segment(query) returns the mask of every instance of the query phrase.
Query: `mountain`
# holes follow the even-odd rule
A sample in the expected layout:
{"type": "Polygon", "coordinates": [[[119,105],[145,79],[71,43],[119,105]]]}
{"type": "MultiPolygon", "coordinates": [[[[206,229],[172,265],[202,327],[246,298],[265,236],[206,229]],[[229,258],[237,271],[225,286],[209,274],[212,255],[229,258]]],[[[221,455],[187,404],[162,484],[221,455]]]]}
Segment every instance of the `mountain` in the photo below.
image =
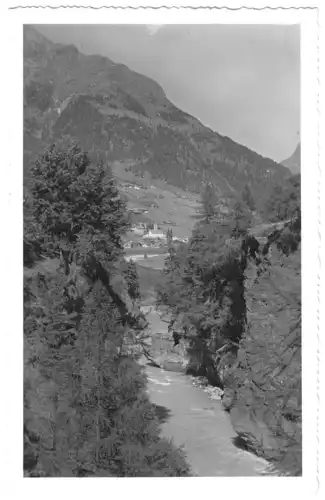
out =
{"type": "Polygon", "coordinates": [[[30,165],[46,145],[66,135],[77,138],[81,146],[88,151],[101,150],[106,160],[125,170],[125,163],[134,173],[150,173],[152,179],[161,179],[172,185],[199,193],[203,181],[211,180],[223,197],[234,196],[248,182],[258,203],[263,201],[274,182],[281,182],[291,174],[286,167],[260,155],[204,126],[199,120],[178,108],[168,100],[162,88],[154,81],[131,70],[122,64],[117,64],[108,58],[96,55],[83,55],[72,45],[64,45],[51,42],[30,26],[25,26],[24,31],[24,179],[28,183],[30,165]]]}
{"type": "Polygon", "coordinates": [[[296,174],[300,173],[301,167],[301,146],[300,141],[293,154],[287,159],[282,162],[282,166],[283,165],[289,169],[293,173],[291,174],[296,174]]]}

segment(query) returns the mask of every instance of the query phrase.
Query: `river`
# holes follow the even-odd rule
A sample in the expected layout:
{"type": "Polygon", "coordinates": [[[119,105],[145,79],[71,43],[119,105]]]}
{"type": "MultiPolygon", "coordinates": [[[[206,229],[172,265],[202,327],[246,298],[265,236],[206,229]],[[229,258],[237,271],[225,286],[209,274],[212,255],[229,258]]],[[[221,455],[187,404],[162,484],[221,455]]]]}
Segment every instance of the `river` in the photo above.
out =
{"type": "Polygon", "coordinates": [[[167,372],[161,369],[147,365],[148,385],[148,391],[150,399],[157,407],[162,419],[162,435],[167,438],[171,438],[176,445],[183,445],[190,465],[194,474],[201,477],[218,476],[261,476],[267,465],[266,461],[236,447],[232,440],[237,436],[231,425],[228,414],[223,410],[221,402],[209,399],[208,395],[199,388],[193,386],[191,378],[179,373],[167,372]]]}
{"type": "MultiPolygon", "coordinates": [[[[184,446],[188,461],[194,475],[202,477],[218,476],[229,477],[257,476],[262,475],[268,465],[266,461],[252,454],[237,447],[233,442],[237,435],[232,427],[229,416],[224,410],[220,400],[213,400],[200,388],[193,385],[192,378],[183,374],[163,370],[146,364],[146,370],[148,378],[148,393],[151,400],[156,406],[162,422],[162,435],[167,438],[171,438],[177,446],[184,446]]],[[[146,313],[152,336],[157,332],[167,331],[168,325],[160,319],[155,307],[144,305],[141,309],[146,313]]]]}

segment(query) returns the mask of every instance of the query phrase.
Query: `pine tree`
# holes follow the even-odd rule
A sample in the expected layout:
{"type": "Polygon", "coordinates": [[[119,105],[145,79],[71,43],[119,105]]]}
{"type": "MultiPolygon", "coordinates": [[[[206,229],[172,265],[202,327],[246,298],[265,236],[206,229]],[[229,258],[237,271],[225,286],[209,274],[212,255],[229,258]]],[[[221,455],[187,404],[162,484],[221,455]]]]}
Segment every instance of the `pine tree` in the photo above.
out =
{"type": "Polygon", "coordinates": [[[283,185],[275,184],[269,198],[266,202],[264,210],[266,219],[272,222],[283,221],[300,217],[301,203],[301,175],[296,175],[289,178],[289,180],[283,185]]]}
{"type": "Polygon", "coordinates": [[[146,395],[146,378],[141,368],[127,351],[128,335],[118,309],[103,284],[98,281],[89,290],[81,313],[80,304],[75,300],[72,314],[61,292],[63,276],[56,275],[55,280],[43,280],[42,284],[32,283],[34,295],[26,286],[25,320],[25,474],[41,477],[124,476],[174,476],[189,475],[189,470],[181,451],[174,448],[172,444],[160,438],[160,430],[153,408],[146,395]],[[41,304],[38,297],[42,297],[41,304]]]}
{"type": "Polygon", "coordinates": [[[140,292],[139,277],[138,275],[136,263],[131,259],[124,266],[124,274],[128,289],[128,292],[131,298],[136,301],[140,299],[140,292]]]}
{"type": "Polygon", "coordinates": [[[27,189],[24,190],[23,209],[23,250],[24,266],[30,267],[34,265],[36,261],[40,258],[41,252],[41,248],[40,244],[39,237],[40,232],[33,218],[32,211],[33,201],[30,193],[27,189]]]}
{"type": "Polygon", "coordinates": [[[256,207],[255,201],[253,197],[250,189],[249,184],[245,184],[245,185],[242,191],[242,199],[243,203],[247,206],[250,211],[255,211],[256,207]]]}
{"type": "Polygon", "coordinates": [[[86,377],[83,385],[86,392],[83,396],[83,412],[92,414],[96,424],[97,434],[92,436],[93,448],[93,459],[98,469],[110,471],[113,476],[160,476],[183,475],[188,473],[188,469],[182,456],[168,443],[159,438],[159,427],[151,405],[146,395],[146,380],[141,368],[131,357],[126,355],[123,349],[125,332],[121,324],[118,312],[111,305],[104,288],[98,282],[89,297],[82,322],[80,339],[87,343],[81,349],[81,353],[88,353],[86,358],[87,370],[82,369],[86,377]],[[93,383],[87,383],[89,370],[91,370],[93,383]],[[172,467],[173,459],[176,466],[172,467]]]}
{"type": "Polygon", "coordinates": [[[123,279],[123,250],[121,237],[128,224],[124,209],[113,180],[102,164],[92,165],[87,155],[73,144],[66,153],[53,146],[40,158],[34,169],[33,204],[33,216],[39,230],[44,236],[41,244],[43,252],[48,255],[62,253],[64,262],[64,272],[59,271],[49,276],[37,275],[24,285],[24,339],[25,361],[24,392],[24,465],[25,475],[34,477],[181,476],[190,472],[183,453],[167,441],[160,438],[160,431],[153,408],[146,395],[146,378],[137,362],[133,344],[137,332],[144,325],[142,315],[134,309],[132,300],[138,297],[136,269],[130,264],[127,279],[123,279]],[[71,254],[75,260],[75,265],[71,266],[71,254]]]}
{"type": "Polygon", "coordinates": [[[25,445],[25,473],[34,476],[72,476],[75,463],[75,457],[73,453],[78,435],[78,424],[73,407],[74,396],[78,389],[78,379],[73,377],[76,370],[75,364],[76,360],[74,343],[76,339],[77,324],[80,319],[80,302],[76,300],[73,315],[67,313],[72,304],[67,304],[62,292],[64,280],[63,276],[56,275],[54,278],[38,277],[26,285],[24,321],[25,372],[24,377],[24,436],[32,436],[33,447],[25,445]],[[32,454],[34,461],[28,461],[32,454]]]}
{"type": "Polygon", "coordinates": [[[33,201],[33,218],[41,235],[43,252],[51,256],[61,254],[67,274],[69,273],[69,264],[76,255],[85,259],[92,257],[106,263],[113,261],[122,253],[122,246],[121,235],[127,230],[129,223],[126,213],[125,204],[121,199],[114,181],[108,168],[103,163],[92,164],[89,158],[76,143],[71,143],[66,151],[62,150],[66,143],[51,146],[37,161],[32,171],[34,182],[32,189],[33,201]]]}
{"type": "Polygon", "coordinates": [[[172,245],[173,239],[173,232],[171,228],[168,228],[167,233],[167,244],[170,248],[171,243],[172,245]]]}
{"type": "Polygon", "coordinates": [[[198,219],[198,224],[202,223],[206,224],[210,223],[215,220],[218,214],[218,201],[216,188],[211,184],[213,183],[207,182],[203,187],[201,195],[201,205],[199,214],[194,218],[198,219]]]}
{"type": "Polygon", "coordinates": [[[236,238],[241,238],[245,237],[248,233],[248,231],[251,226],[252,219],[251,215],[241,202],[237,201],[234,206],[233,211],[233,215],[231,223],[233,228],[232,231],[232,236],[236,238]]]}
{"type": "Polygon", "coordinates": [[[158,288],[158,302],[168,307],[172,317],[172,321],[183,325],[184,336],[190,343],[191,351],[196,353],[200,367],[201,374],[212,368],[216,351],[228,343],[230,348],[240,339],[245,327],[246,317],[246,310],[244,298],[244,269],[241,257],[240,244],[235,248],[230,248],[227,241],[231,235],[232,229],[230,225],[220,225],[219,221],[212,216],[211,204],[208,204],[208,214],[202,213],[202,219],[198,221],[188,245],[176,250],[170,251],[165,263],[164,278],[158,288]]]}

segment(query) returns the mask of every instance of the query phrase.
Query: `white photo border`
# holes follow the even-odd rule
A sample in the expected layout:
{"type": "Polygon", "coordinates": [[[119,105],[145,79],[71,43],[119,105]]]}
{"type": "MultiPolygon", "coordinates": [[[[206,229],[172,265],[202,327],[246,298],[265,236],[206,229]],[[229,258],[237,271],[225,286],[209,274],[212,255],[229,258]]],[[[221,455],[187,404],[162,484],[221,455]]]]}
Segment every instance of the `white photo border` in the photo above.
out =
{"type": "Polygon", "coordinates": [[[318,287],[320,276],[320,204],[319,113],[318,46],[319,42],[318,9],[309,7],[305,9],[273,9],[251,10],[246,7],[240,10],[220,9],[194,9],[185,7],[177,9],[118,9],[104,8],[99,10],[80,8],[49,9],[45,8],[16,9],[7,11],[3,25],[6,37],[4,62],[7,78],[2,106],[6,141],[4,146],[6,177],[3,205],[3,232],[10,243],[7,248],[2,248],[6,283],[5,333],[6,343],[1,364],[3,385],[3,408],[6,412],[1,412],[2,446],[5,452],[0,469],[1,481],[5,488],[4,498],[21,497],[34,499],[47,497],[53,499],[61,492],[67,497],[76,493],[79,498],[88,498],[92,495],[125,495],[142,498],[147,495],[165,499],[167,494],[174,498],[183,496],[196,498],[200,497],[206,488],[211,488],[211,494],[216,495],[260,497],[262,491],[264,497],[308,497],[317,492],[319,475],[318,435],[317,418],[319,424],[318,395],[319,379],[320,291],[318,287]],[[22,216],[23,100],[22,88],[23,74],[22,53],[24,24],[129,24],[301,24],[301,105],[302,183],[302,235],[303,371],[303,478],[240,478],[110,479],[104,484],[102,479],[85,479],[78,485],[75,479],[50,479],[50,486],[44,478],[32,483],[23,477],[23,441],[22,437],[23,401],[22,270],[22,216]]]}

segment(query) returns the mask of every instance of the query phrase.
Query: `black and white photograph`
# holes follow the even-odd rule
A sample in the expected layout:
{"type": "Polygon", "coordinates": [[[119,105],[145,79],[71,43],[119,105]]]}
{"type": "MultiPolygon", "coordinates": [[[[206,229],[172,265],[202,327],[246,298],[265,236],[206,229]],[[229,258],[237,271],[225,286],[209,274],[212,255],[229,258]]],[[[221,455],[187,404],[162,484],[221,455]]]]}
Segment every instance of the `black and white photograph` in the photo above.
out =
{"type": "MultiPolygon", "coordinates": [[[[23,317],[21,321],[22,353],[22,444],[21,471],[23,478],[253,478],[302,478],[316,458],[316,448],[311,451],[319,424],[313,403],[308,407],[312,414],[303,417],[307,400],[317,396],[315,355],[317,343],[315,284],[302,278],[302,254],[313,247],[309,260],[317,264],[317,216],[317,195],[303,199],[305,177],[314,190],[317,183],[316,142],[307,133],[317,130],[315,94],[306,102],[302,97],[302,78],[308,77],[302,16],[267,22],[265,17],[240,22],[228,12],[227,22],[205,11],[209,22],[181,19],[179,12],[165,23],[157,10],[152,24],[134,10],[134,21],[126,21],[125,12],[115,12],[111,22],[108,8],[87,21],[87,11],[73,20],[73,11],[36,13],[31,9],[20,24],[22,57],[20,63],[23,122],[21,192],[23,260],[23,317]],[[304,123],[303,106],[314,112],[304,123]],[[305,362],[313,385],[307,386],[305,362]],[[303,163],[309,152],[310,165],[303,163]]],[[[317,56],[309,48],[311,68],[317,56]]],[[[309,279],[316,279],[317,271],[309,270],[309,279]]]]}

